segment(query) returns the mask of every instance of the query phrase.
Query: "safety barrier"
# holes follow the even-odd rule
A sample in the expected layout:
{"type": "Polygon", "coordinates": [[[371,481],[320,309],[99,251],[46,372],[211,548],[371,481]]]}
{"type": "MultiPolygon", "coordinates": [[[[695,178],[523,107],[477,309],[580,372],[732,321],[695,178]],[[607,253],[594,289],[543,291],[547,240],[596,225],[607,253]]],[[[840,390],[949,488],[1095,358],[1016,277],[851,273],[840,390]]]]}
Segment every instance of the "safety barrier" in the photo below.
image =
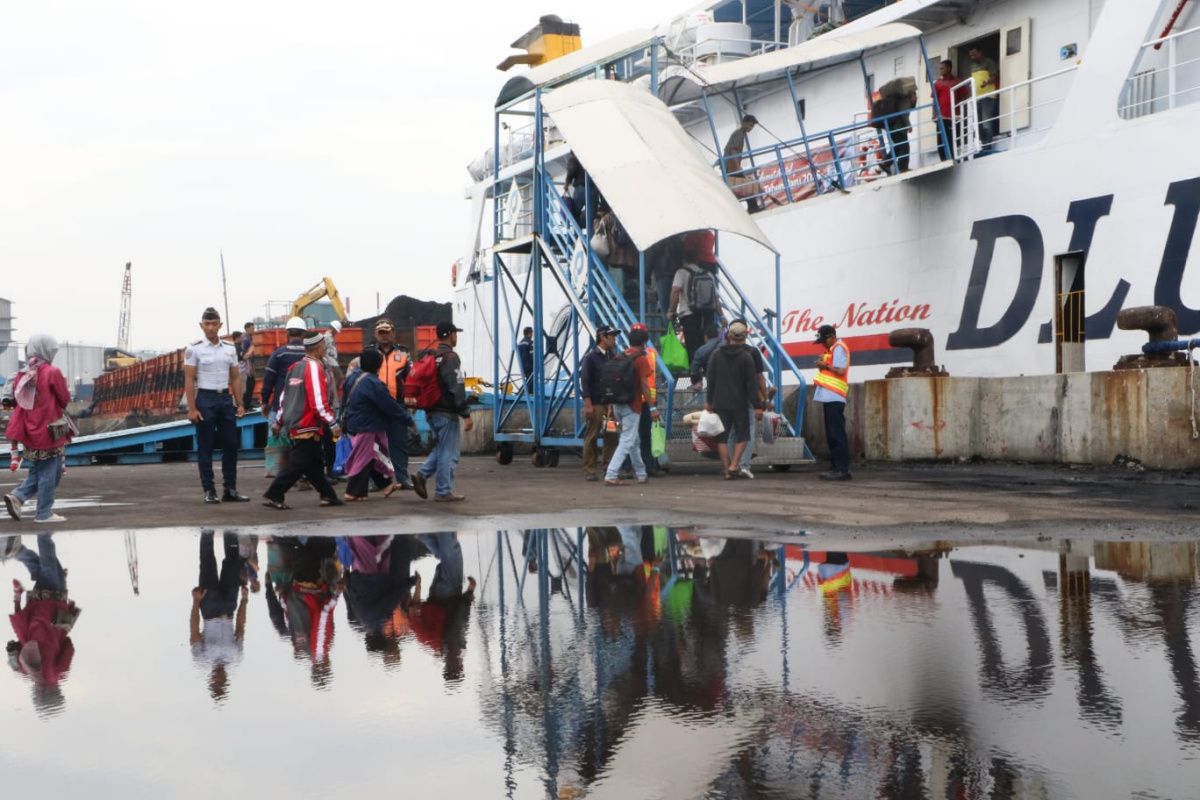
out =
{"type": "Polygon", "coordinates": [[[1131,119],[1172,109],[1178,106],[1200,101],[1200,57],[1180,57],[1181,51],[1200,51],[1200,26],[1148,41],[1143,45],[1139,58],[1139,66],[1127,81],[1120,99],[1119,112],[1122,119],[1131,119]],[[1165,58],[1165,64],[1142,66],[1156,58],[1165,58]]]}
{"type": "Polygon", "coordinates": [[[1079,65],[1075,65],[986,93],[979,93],[973,79],[967,78],[952,88],[952,97],[967,96],[953,105],[953,115],[949,123],[953,130],[955,161],[965,161],[985,153],[1031,145],[1039,141],[1054,124],[1079,65]],[[1000,132],[1001,122],[1006,125],[1008,131],[1000,132]]]}

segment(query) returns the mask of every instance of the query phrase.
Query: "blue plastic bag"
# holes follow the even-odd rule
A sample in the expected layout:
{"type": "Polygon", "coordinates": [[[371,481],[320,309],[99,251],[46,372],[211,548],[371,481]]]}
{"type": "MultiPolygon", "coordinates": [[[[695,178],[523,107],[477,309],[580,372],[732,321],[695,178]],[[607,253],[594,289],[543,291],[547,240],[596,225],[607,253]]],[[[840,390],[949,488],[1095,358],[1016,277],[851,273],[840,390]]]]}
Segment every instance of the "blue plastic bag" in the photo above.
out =
{"type": "Polygon", "coordinates": [[[333,467],[333,473],[336,475],[345,475],[345,467],[349,459],[351,452],[350,436],[344,435],[336,442],[335,449],[335,457],[333,467]]]}

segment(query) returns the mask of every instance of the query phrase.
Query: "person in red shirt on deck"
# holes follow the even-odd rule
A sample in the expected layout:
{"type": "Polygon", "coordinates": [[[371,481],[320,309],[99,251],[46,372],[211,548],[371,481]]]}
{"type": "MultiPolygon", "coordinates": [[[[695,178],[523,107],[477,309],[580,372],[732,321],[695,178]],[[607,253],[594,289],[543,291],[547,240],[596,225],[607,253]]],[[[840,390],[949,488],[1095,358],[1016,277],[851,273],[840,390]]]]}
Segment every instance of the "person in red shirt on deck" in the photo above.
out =
{"type": "Polygon", "coordinates": [[[970,97],[970,89],[964,86],[955,91],[955,86],[961,82],[960,78],[954,74],[952,61],[947,60],[940,61],[939,78],[933,83],[933,93],[942,123],[937,127],[938,147],[943,161],[953,158],[954,141],[958,140],[961,127],[961,120],[955,118],[955,107],[970,97]]]}

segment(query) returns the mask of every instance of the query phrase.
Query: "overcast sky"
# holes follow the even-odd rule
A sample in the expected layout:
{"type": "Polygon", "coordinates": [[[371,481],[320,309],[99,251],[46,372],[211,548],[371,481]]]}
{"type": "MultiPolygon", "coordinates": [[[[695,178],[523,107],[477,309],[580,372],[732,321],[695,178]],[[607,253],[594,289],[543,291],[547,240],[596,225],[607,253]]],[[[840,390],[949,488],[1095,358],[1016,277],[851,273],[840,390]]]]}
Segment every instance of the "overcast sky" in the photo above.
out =
{"type": "Polygon", "coordinates": [[[650,26],[685,9],[688,4],[634,0],[476,3],[316,2],[178,2],[123,0],[65,2],[6,3],[0,35],[0,294],[14,301],[18,341],[43,330],[66,340],[115,345],[123,265],[133,261],[132,347],[170,349],[199,336],[197,322],[204,305],[221,306],[219,251],[225,251],[231,316],[237,324],[262,313],[267,300],[289,300],[328,274],[351,301],[351,317],[364,317],[401,292],[427,299],[449,300],[449,271],[467,241],[466,165],[491,143],[491,103],[506,77],[494,69],[514,40],[549,12],[581,24],[585,46],[633,27],[650,26]]]}

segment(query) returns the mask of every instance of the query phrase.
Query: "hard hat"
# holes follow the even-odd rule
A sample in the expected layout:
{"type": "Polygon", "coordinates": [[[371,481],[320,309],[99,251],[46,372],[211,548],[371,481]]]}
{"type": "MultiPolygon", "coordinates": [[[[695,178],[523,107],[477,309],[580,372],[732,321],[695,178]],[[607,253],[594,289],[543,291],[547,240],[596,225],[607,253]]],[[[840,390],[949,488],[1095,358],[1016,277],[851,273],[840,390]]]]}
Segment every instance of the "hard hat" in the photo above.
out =
{"type": "Polygon", "coordinates": [[[340,333],[342,329],[342,324],[339,320],[335,320],[331,322],[330,326],[334,331],[336,333],[340,333]]]}
{"type": "Polygon", "coordinates": [[[288,320],[285,326],[286,330],[307,330],[307,325],[303,319],[297,316],[294,316],[288,320]]]}

